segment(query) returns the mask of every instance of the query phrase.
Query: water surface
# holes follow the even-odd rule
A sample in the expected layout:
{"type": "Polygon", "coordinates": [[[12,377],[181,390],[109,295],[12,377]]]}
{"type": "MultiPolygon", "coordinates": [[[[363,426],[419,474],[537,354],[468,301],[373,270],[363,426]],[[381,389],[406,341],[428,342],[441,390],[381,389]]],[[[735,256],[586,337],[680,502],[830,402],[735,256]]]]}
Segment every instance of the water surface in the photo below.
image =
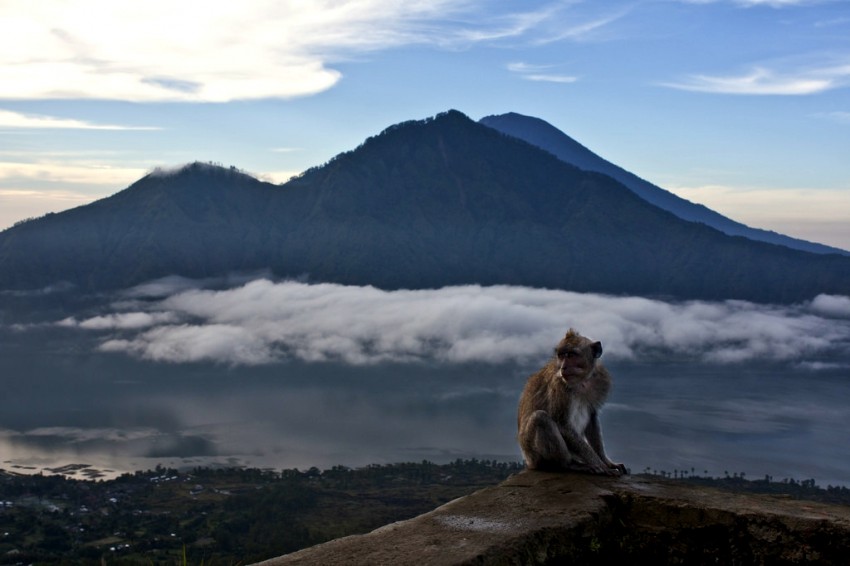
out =
{"type": "MultiPolygon", "coordinates": [[[[515,441],[517,400],[527,375],[536,368],[517,364],[396,363],[360,366],[326,363],[286,362],[250,367],[234,367],[212,364],[172,364],[141,361],[123,355],[97,352],[92,337],[53,327],[24,331],[0,330],[0,373],[4,390],[0,415],[0,468],[33,472],[84,463],[108,476],[157,466],[238,465],[283,469],[429,460],[441,463],[458,458],[517,460],[521,457],[515,441]]],[[[711,365],[690,363],[609,363],[616,385],[601,418],[609,456],[636,471],[677,470],[715,475],[745,473],[747,478],[815,478],[819,485],[850,485],[850,377],[840,365],[815,371],[790,364],[711,365]]]]}

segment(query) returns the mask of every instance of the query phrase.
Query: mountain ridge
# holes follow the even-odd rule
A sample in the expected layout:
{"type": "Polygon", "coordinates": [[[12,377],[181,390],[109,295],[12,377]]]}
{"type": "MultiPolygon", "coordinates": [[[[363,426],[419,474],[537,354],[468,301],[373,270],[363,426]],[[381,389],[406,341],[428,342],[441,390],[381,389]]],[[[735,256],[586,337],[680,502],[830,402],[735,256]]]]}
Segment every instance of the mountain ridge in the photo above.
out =
{"type": "Polygon", "coordinates": [[[599,156],[563,132],[542,119],[512,112],[484,117],[479,122],[506,134],[523,140],[549,152],[565,162],[584,170],[600,172],[615,179],[649,202],[673,213],[682,219],[706,224],[732,236],[741,236],[757,241],[767,242],[814,253],[837,253],[850,256],[850,251],[781,234],[773,231],[750,227],[720,214],[703,205],[689,201],[649,182],[599,156]]]}
{"type": "Polygon", "coordinates": [[[609,176],[581,170],[524,141],[507,136],[454,110],[429,119],[398,124],[282,185],[272,185],[233,170],[195,163],[168,174],[152,173],[109,198],[0,232],[0,289],[36,289],[64,280],[84,290],[118,289],[168,275],[203,278],[239,271],[269,270],[274,276],[389,288],[429,288],[462,284],[501,284],[688,299],[743,299],[761,302],[794,302],[823,293],[850,294],[850,257],[818,255],[726,235],[710,227],[686,221],[651,204],[609,176]]]}

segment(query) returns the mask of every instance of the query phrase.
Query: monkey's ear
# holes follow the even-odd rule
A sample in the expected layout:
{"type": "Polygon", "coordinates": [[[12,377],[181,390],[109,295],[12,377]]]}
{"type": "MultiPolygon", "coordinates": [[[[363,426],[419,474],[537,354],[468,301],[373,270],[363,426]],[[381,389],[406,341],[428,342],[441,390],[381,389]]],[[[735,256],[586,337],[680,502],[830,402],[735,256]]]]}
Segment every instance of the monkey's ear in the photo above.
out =
{"type": "Polygon", "coordinates": [[[598,342],[594,342],[591,346],[591,351],[594,358],[600,358],[602,354],[603,351],[601,342],[597,341],[598,342]]]}

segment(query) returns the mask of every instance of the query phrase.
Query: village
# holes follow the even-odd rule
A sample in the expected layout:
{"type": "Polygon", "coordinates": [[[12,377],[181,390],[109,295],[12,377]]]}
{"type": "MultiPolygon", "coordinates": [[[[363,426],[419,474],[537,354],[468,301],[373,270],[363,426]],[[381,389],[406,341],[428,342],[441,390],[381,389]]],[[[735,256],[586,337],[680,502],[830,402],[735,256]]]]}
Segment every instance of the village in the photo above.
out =
{"type": "MultiPolygon", "coordinates": [[[[437,465],[428,462],[367,467],[355,470],[340,465],[324,472],[317,469],[280,471],[234,468],[198,468],[188,471],[160,467],[103,481],[73,479],[59,473],[51,475],[0,471],[0,564],[60,563],[89,564],[132,562],[142,559],[151,564],[172,564],[187,557],[190,563],[221,561],[231,563],[259,560],[357,532],[366,532],[389,522],[415,516],[452,499],[500,481],[519,470],[518,464],[459,460],[451,464],[437,465]]],[[[77,475],[86,467],[60,470],[77,475]]]]}

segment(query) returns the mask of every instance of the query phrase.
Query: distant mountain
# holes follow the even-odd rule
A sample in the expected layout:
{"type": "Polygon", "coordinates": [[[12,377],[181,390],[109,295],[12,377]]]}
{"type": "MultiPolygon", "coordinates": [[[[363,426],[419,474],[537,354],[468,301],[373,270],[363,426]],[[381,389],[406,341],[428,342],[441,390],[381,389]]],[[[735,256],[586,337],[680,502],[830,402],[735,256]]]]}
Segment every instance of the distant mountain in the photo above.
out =
{"type": "Polygon", "coordinates": [[[642,179],[597,155],[544,120],[515,113],[484,117],[479,122],[503,133],[519,138],[548,151],[563,161],[584,170],[600,172],[617,180],[645,200],[686,220],[703,223],[730,235],[742,236],[754,240],[772,243],[815,253],[838,253],[850,256],[850,251],[794,238],[771,231],[749,227],[726,217],[702,205],[693,203],[642,179]]]}
{"type": "Polygon", "coordinates": [[[392,288],[430,288],[456,284],[507,284],[609,293],[715,299],[735,298],[766,302],[793,302],[824,293],[850,294],[850,258],[838,255],[817,255],[728,235],[707,226],[683,220],[645,201],[610,176],[581,170],[532,145],[475,122],[455,110],[430,119],[396,124],[354,149],[282,185],[266,184],[238,171],[195,163],[170,173],[153,172],[114,196],[75,209],[21,224],[0,233],[0,289],[36,289],[66,281],[86,290],[119,288],[171,274],[198,278],[266,268],[277,276],[392,288]]]}
{"type": "Polygon", "coordinates": [[[172,273],[196,277],[212,276],[236,270],[252,269],[270,262],[266,207],[278,188],[237,171],[196,163],[171,173],[153,172],[119,193],[91,204],[24,223],[0,233],[0,288],[34,288],[61,282],[68,282],[88,290],[124,287],[155,277],[172,273]]]}

